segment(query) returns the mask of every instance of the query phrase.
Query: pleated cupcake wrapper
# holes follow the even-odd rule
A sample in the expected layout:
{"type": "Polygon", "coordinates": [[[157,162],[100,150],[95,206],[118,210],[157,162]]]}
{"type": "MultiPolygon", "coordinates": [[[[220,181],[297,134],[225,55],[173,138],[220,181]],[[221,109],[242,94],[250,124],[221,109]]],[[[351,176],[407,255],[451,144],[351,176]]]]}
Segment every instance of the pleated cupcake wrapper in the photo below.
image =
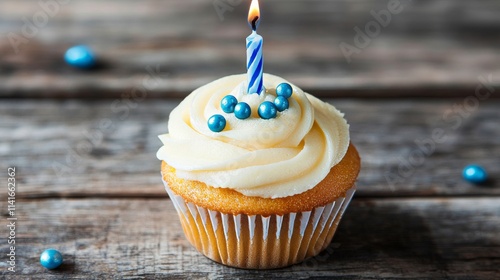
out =
{"type": "Polygon", "coordinates": [[[166,189],[179,215],[184,232],[191,244],[207,257],[217,262],[230,266],[252,269],[268,269],[288,266],[302,261],[318,254],[330,244],[339,222],[355,192],[355,186],[346,192],[345,197],[341,197],[333,202],[321,207],[317,207],[310,211],[269,216],[241,214],[237,215],[227,214],[205,208],[186,201],[180,196],[173,193],[167,183],[163,181],[166,189]]]}

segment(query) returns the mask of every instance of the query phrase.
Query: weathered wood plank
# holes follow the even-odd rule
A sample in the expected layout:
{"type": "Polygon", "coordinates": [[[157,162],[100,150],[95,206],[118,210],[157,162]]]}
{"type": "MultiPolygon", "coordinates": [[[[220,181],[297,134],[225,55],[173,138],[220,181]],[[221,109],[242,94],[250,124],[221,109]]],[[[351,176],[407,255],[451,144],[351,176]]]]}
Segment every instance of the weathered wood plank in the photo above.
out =
{"type": "MultiPolygon", "coordinates": [[[[298,277],[337,277],[362,279],[385,278],[409,278],[495,279],[500,272],[500,200],[496,198],[452,199],[355,199],[345,215],[330,247],[317,257],[302,264],[279,270],[265,271],[248,271],[231,268],[216,264],[196,252],[185,239],[171,202],[165,199],[68,199],[26,200],[18,201],[18,226],[16,230],[16,277],[2,269],[2,275],[17,279],[31,275],[43,279],[75,278],[79,279],[114,278],[126,279],[134,277],[188,279],[220,279],[225,278],[294,279],[298,277]],[[49,247],[57,248],[64,254],[65,262],[60,269],[49,271],[41,267],[38,262],[40,252],[49,247]]],[[[7,206],[2,198],[0,205],[3,214],[7,206]]],[[[0,251],[7,252],[6,243],[1,242],[0,251]]]]}
{"type": "MultiPolygon", "coordinates": [[[[23,36],[24,18],[30,21],[36,13],[43,11],[36,0],[26,1],[4,0],[0,5],[0,96],[25,97],[117,97],[135,87],[143,87],[143,77],[149,74],[145,67],[159,67],[164,75],[149,90],[149,97],[184,96],[194,88],[216,78],[245,71],[244,39],[250,31],[246,23],[247,2],[222,0],[217,3],[241,3],[225,12],[221,21],[212,1],[193,0],[179,1],[146,0],[142,1],[123,1],[73,0],[59,7],[59,11],[29,36],[23,36]],[[88,72],[76,71],[65,65],[61,56],[69,45],[83,43],[90,45],[103,61],[99,70],[88,72]],[[20,44],[16,55],[9,38],[13,33],[28,38],[28,42],[20,44]]],[[[371,12],[387,9],[388,0],[336,1],[275,0],[262,2],[263,22],[259,31],[265,38],[265,71],[283,76],[321,96],[465,96],[475,89],[478,75],[500,76],[500,61],[498,33],[500,29],[500,6],[496,0],[470,1],[465,0],[417,1],[402,1],[403,11],[392,15],[389,24],[381,29],[377,36],[351,56],[352,60],[349,64],[339,46],[343,42],[354,45],[355,27],[363,28],[374,19],[371,12]]],[[[493,78],[492,87],[500,88],[499,79],[493,78]]]]}
{"type": "MultiPolygon", "coordinates": [[[[146,197],[167,196],[160,181],[159,166],[155,154],[161,143],[156,136],[166,132],[168,115],[180,100],[129,102],[123,99],[116,101],[129,106],[129,110],[114,111],[112,104],[117,100],[91,101],[43,101],[1,100],[0,105],[0,171],[15,165],[18,169],[18,182],[23,191],[18,194],[25,197],[80,197],[89,196],[134,197],[139,196],[146,197]]],[[[329,99],[331,103],[344,112],[351,126],[351,136],[362,157],[362,170],[360,175],[358,196],[441,196],[500,195],[499,179],[500,169],[500,131],[498,127],[500,101],[494,100],[481,101],[476,110],[460,112],[454,112],[447,117],[447,112],[462,104],[464,100],[369,100],[329,99]],[[478,163],[486,167],[493,180],[485,186],[474,186],[462,180],[461,171],[464,166],[471,163],[478,163]],[[436,129],[443,129],[446,138],[438,143],[431,138],[436,129]],[[421,149],[415,141],[424,143],[421,149]]]]}

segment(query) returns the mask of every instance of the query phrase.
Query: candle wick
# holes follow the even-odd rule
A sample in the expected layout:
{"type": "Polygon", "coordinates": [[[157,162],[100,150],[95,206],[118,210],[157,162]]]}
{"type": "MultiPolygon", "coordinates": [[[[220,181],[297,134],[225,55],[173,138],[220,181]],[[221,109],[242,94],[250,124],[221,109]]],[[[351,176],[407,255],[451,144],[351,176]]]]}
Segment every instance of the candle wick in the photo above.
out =
{"type": "Polygon", "coordinates": [[[257,23],[259,19],[259,16],[257,16],[252,20],[251,24],[252,26],[252,30],[255,31],[257,30],[257,23]]]}

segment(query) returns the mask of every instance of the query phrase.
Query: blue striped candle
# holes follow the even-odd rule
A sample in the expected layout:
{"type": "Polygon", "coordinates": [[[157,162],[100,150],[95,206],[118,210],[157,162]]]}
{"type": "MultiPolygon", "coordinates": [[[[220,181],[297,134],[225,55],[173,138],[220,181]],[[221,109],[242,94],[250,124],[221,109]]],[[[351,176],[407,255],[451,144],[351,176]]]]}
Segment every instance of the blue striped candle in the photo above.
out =
{"type": "Polygon", "coordinates": [[[256,31],[260,20],[260,12],[257,0],[253,0],[249,12],[248,21],[253,31],[251,35],[247,37],[246,41],[247,55],[247,72],[248,84],[247,93],[251,94],[255,93],[260,94],[263,90],[263,44],[263,40],[262,36],[258,35],[256,31]]]}

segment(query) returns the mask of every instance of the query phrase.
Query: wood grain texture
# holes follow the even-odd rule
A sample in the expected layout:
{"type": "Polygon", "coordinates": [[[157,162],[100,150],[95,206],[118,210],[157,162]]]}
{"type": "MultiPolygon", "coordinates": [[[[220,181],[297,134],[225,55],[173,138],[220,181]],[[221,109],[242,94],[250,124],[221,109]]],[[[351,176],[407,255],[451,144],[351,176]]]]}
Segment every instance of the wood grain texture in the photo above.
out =
{"type": "MultiPolygon", "coordinates": [[[[155,155],[161,144],[157,135],[167,132],[167,121],[171,110],[178,105],[179,100],[134,102],[124,99],[97,101],[43,101],[1,100],[0,105],[0,169],[5,171],[8,166],[17,166],[19,185],[23,187],[18,196],[34,198],[43,197],[166,197],[160,178],[160,164],[155,155]],[[115,110],[114,102],[119,102],[121,110],[115,110]]],[[[361,197],[385,196],[455,196],[500,195],[499,177],[500,171],[500,131],[498,127],[500,101],[494,100],[479,101],[476,109],[460,111],[465,99],[435,100],[378,100],[364,101],[353,99],[327,99],[344,113],[351,126],[351,139],[358,149],[362,158],[362,168],[358,182],[359,189],[357,195],[361,197]],[[461,176],[461,169],[472,162],[484,165],[490,174],[491,182],[483,186],[475,186],[464,181],[461,176]],[[433,137],[435,132],[441,129],[444,135],[436,142],[433,137]]]]}
{"type": "MultiPolygon", "coordinates": [[[[220,77],[245,72],[245,58],[244,39],[250,32],[245,20],[248,6],[246,1],[160,0],[126,1],[73,0],[61,6],[57,12],[27,36],[22,31],[37,13],[43,12],[36,0],[25,1],[3,0],[0,7],[0,97],[76,97],[89,98],[118,97],[134,88],[143,88],[143,78],[148,75],[147,67],[160,68],[161,75],[148,91],[148,97],[161,97],[184,96],[194,88],[220,77]],[[63,53],[70,45],[89,44],[101,59],[100,67],[93,71],[77,71],[64,64],[63,53]],[[214,7],[214,3],[241,3],[233,6],[229,5],[221,18],[214,7]],[[12,34],[26,37],[16,53],[11,43],[12,34]]],[[[465,0],[413,1],[401,0],[402,11],[392,15],[389,23],[363,47],[358,44],[360,52],[351,56],[352,61],[348,63],[339,46],[342,42],[355,46],[356,27],[363,28],[374,19],[371,11],[386,9],[390,0],[333,1],[277,0],[262,2],[263,21],[258,31],[265,37],[265,71],[282,76],[321,96],[377,97],[412,96],[467,96],[476,86],[480,75],[493,75],[492,87],[499,88],[500,42],[497,35],[500,30],[500,6],[496,0],[469,1],[465,0]]]]}
{"type": "MultiPolygon", "coordinates": [[[[353,45],[357,27],[363,28],[374,19],[371,11],[385,10],[390,0],[283,0],[261,1],[263,18],[259,31],[265,39],[265,71],[285,78],[317,96],[321,96],[345,113],[351,127],[351,137],[363,159],[357,193],[333,241],[326,251],[302,264],[274,271],[244,271],[215,264],[194,250],[185,239],[175,212],[160,182],[160,164],[154,155],[160,145],[157,135],[167,132],[168,115],[184,96],[199,86],[220,77],[245,72],[244,38],[250,33],[246,21],[247,1],[213,0],[72,0],[61,6],[31,36],[23,35],[26,22],[45,13],[39,4],[58,0],[1,0],[0,5],[0,168],[0,182],[6,182],[7,167],[16,167],[16,222],[17,274],[10,274],[4,261],[9,244],[0,241],[0,279],[271,279],[336,278],[349,279],[400,278],[496,279],[500,273],[500,116],[498,94],[500,87],[500,2],[496,0],[469,1],[465,0],[401,1],[403,9],[348,63],[339,46],[343,42],[353,45]],[[62,57],[68,46],[88,43],[99,57],[99,66],[91,71],[79,71],[65,65],[62,57]],[[469,184],[461,178],[462,167],[472,163],[482,164],[492,179],[480,186],[469,184]],[[40,252],[52,246],[63,253],[66,263],[60,268],[50,272],[39,265],[40,252]],[[15,34],[27,38],[15,51],[10,41],[15,34]],[[223,15],[217,13],[213,3],[229,5],[223,15]]],[[[0,213],[7,222],[7,199],[4,190],[0,194],[0,213]]],[[[3,225],[2,236],[8,236],[7,228],[3,225]]]]}
{"type": "MultiPolygon", "coordinates": [[[[16,246],[18,272],[14,276],[2,270],[2,275],[14,279],[24,279],[29,275],[35,279],[108,279],[112,278],[129,279],[162,279],[166,277],[174,279],[291,279],[311,277],[320,278],[340,277],[349,279],[398,278],[417,279],[430,278],[475,279],[494,279],[500,272],[500,200],[496,198],[454,199],[363,199],[355,198],[347,211],[329,248],[318,256],[301,264],[283,269],[267,271],[250,271],[231,268],[216,264],[195,251],[184,237],[176,214],[171,202],[166,199],[61,199],[23,200],[18,202],[18,222],[16,246]],[[39,265],[39,254],[48,247],[54,247],[61,251],[65,259],[63,266],[53,271],[48,271],[39,265]]],[[[1,242],[0,249],[3,253],[7,250],[6,244],[1,242]]],[[[0,209],[7,208],[2,198],[0,209]]]]}

